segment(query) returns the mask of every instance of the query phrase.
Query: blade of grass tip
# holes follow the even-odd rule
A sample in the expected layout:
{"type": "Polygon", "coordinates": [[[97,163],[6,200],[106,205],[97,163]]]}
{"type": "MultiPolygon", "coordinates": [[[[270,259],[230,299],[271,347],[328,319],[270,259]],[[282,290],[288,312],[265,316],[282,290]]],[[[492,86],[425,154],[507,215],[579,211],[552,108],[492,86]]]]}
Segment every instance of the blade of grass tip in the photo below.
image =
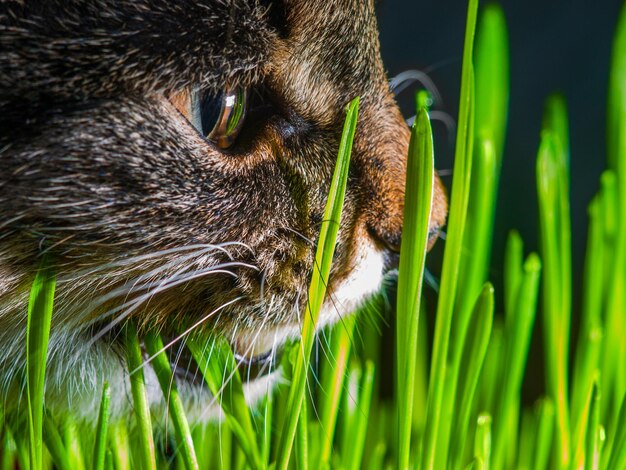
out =
{"type": "Polygon", "coordinates": [[[43,434],[44,442],[53,459],[55,466],[62,470],[70,470],[70,466],[67,457],[67,452],[61,436],[58,431],[57,424],[47,412],[44,412],[43,421],[43,434]]]}
{"type": "Polygon", "coordinates": [[[484,468],[484,464],[480,458],[476,457],[475,456],[465,468],[465,470],[483,470],[484,468]]]}
{"type": "Polygon", "coordinates": [[[42,468],[43,460],[43,418],[45,374],[48,352],[48,345],[51,323],[56,279],[55,272],[51,269],[48,258],[44,258],[33,283],[30,293],[27,320],[26,347],[26,361],[27,373],[26,382],[28,403],[29,441],[30,469],[37,470],[42,468]]]}
{"type": "Polygon", "coordinates": [[[547,469],[550,461],[551,452],[553,445],[555,421],[555,415],[554,406],[550,398],[545,398],[540,400],[535,409],[537,422],[537,427],[536,442],[534,446],[535,453],[532,469],[539,470],[547,469]]]}
{"type": "Polygon", "coordinates": [[[454,424],[455,436],[452,442],[452,449],[449,468],[461,468],[464,447],[470,422],[474,395],[490,340],[493,321],[494,301],[494,288],[489,282],[485,284],[475,303],[470,320],[470,324],[462,354],[463,359],[460,366],[456,402],[459,406],[455,415],[456,420],[454,424]]]}
{"type": "Polygon", "coordinates": [[[277,467],[282,470],[286,470],[288,465],[300,409],[304,396],[306,382],[309,366],[309,360],[312,348],[317,320],[324,298],[336,241],[345,194],[351,150],[355,132],[359,101],[357,97],[349,104],[340,145],[338,158],[332,180],[316,251],[315,264],[318,268],[313,271],[309,288],[308,300],[303,320],[301,345],[297,348],[298,354],[287,401],[287,421],[283,427],[279,441],[277,467]]]}
{"type": "Polygon", "coordinates": [[[114,470],[114,464],[113,455],[110,449],[107,449],[105,455],[104,464],[104,468],[107,470],[114,470]]]}
{"type": "Polygon", "coordinates": [[[150,363],[158,379],[174,428],[175,433],[181,452],[183,461],[188,470],[197,469],[198,465],[190,429],[184,409],[172,371],[162,339],[157,335],[153,333],[148,333],[144,339],[144,343],[147,353],[152,359],[150,363]]]}
{"type": "Polygon", "coordinates": [[[599,468],[601,447],[601,426],[599,422],[599,416],[600,412],[599,408],[600,394],[599,386],[597,382],[593,384],[588,413],[589,417],[586,433],[585,442],[580,446],[584,445],[584,470],[596,470],[599,468]]]}
{"type": "Polygon", "coordinates": [[[507,318],[505,337],[505,348],[504,363],[508,366],[504,368],[494,425],[494,441],[493,464],[494,468],[512,468],[516,453],[518,422],[522,382],[527,361],[532,331],[536,315],[541,262],[538,256],[533,253],[528,256],[523,268],[523,276],[517,297],[515,312],[507,318]]]}
{"type": "Polygon", "coordinates": [[[359,400],[354,411],[353,416],[349,444],[343,447],[343,455],[345,463],[343,467],[347,470],[358,470],[363,467],[363,455],[367,431],[368,419],[371,407],[372,394],[374,382],[375,371],[374,364],[370,361],[366,361],[364,370],[360,384],[359,400]]]}
{"type": "Polygon", "coordinates": [[[603,464],[602,467],[606,469],[619,469],[626,468],[626,394],[623,398],[617,419],[614,423],[612,429],[602,460],[603,464]]]}
{"type": "Polygon", "coordinates": [[[93,454],[93,459],[92,468],[96,470],[103,470],[105,467],[105,455],[107,439],[109,419],[110,393],[108,382],[105,382],[103,388],[96,431],[93,454]]]}
{"type": "Polygon", "coordinates": [[[343,320],[333,328],[329,356],[328,360],[323,364],[320,395],[321,395],[320,417],[321,441],[322,448],[319,454],[319,462],[323,465],[327,464],[330,460],[340,401],[345,380],[347,367],[352,347],[352,337],[356,321],[355,315],[343,320]]]}
{"type": "Polygon", "coordinates": [[[486,413],[481,413],[477,419],[475,438],[475,445],[474,449],[475,457],[479,459],[482,463],[482,467],[484,470],[488,470],[490,466],[491,452],[491,445],[492,434],[491,427],[492,419],[490,415],[486,413]]]}
{"type": "Polygon", "coordinates": [[[515,310],[518,292],[523,276],[523,241],[518,232],[513,230],[509,233],[505,250],[504,267],[504,292],[505,314],[508,322],[509,316],[512,316],[515,310]]]}
{"type": "Polygon", "coordinates": [[[152,431],[152,426],[143,370],[143,357],[136,330],[133,324],[128,323],[125,327],[126,333],[127,357],[128,370],[132,372],[129,377],[133,402],[133,406],[139,431],[139,443],[141,468],[145,470],[156,470],[156,462],[154,441],[152,431]]]}
{"type": "Polygon", "coordinates": [[[478,22],[474,60],[476,65],[476,128],[479,135],[484,135],[485,131],[493,139],[496,158],[497,173],[499,173],[504,146],[507,123],[510,81],[508,36],[505,16],[499,4],[492,3],[487,5],[483,8],[478,22]]]}
{"type": "MultiPolygon", "coordinates": [[[[477,137],[475,146],[475,155],[472,161],[472,171],[470,188],[470,199],[464,239],[464,246],[460,270],[458,311],[463,312],[460,316],[469,317],[475,299],[486,279],[490,260],[497,192],[508,112],[509,87],[508,38],[506,27],[506,22],[501,8],[495,4],[490,4],[483,9],[478,20],[475,51],[476,95],[475,106],[475,132],[477,137]]],[[[456,325],[465,320],[457,316],[456,325]]],[[[461,325],[461,331],[465,331],[465,326],[461,325]]]]}
{"type": "Polygon", "coordinates": [[[457,144],[455,152],[454,175],[452,187],[446,246],[444,256],[441,284],[435,329],[429,386],[426,427],[423,438],[422,469],[442,468],[447,462],[448,443],[440,429],[440,423],[451,419],[450,414],[454,403],[443,401],[444,391],[449,390],[446,386],[448,351],[458,276],[467,205],[469,197],[469,186],[471,171],[473,132],[473,73],[471,61],[476,20],[477,0],[470,0],[468,7],[459,111],[459,124],[457,132],[457,144]]]}
{"type": "Polygon", "coordinates": [[[194,337],[188,339],[187,345],[200,369],[209,389],[220,405],[226,417],[226,423],[234,435],[250,466],[255,469],[262,468],[261,453],[257,443],[256,434],[249,409],[244,396],[242,379],[237,368],[237,364],[229,344],[223,337],[215,338],[210,347],[207,342],[194,337]]]}
{"type": "Polygon", "coordinates": [[[369,470],[379,470],[385,468],[384,461],[385,461],[385,457],[387,450],[387,446],[385,442],[381,441],[374,447],[370,461],[368,466],[369,470]]]}
{"type": "Polygon", "coordinates": [[[552,135],[557,159],[558,175],[558,185],[557,236],[558,240],[560,264],[560,271],[559,275],[561,284],[559,291],[561,298],[561,325],[564,343],[563,347],[566,355],[569,351],[569,339],[572,289],[571,246],[571,228],[569,198],[570,187],[569,178],[569,161],[570,157],[569,138],[569,128],[566,103],[564,98],[559,94],[550,96],[547,100],[544,115],[543,129],[550,131],[552,135]]]}
{"type": "Polygon", "coordinates": [[[560,254],[559,241],[559,169],[558,156],[552,133],[543,131],[537,161],[537,185],[539,204],[542,254],[544,259],[543,294],[544,302],[543,314],[544,328],[544,346],[547,352],[546,371],[547,389],[556,406],[556,429],[554,450],[559,468],[568,468],[571,457],[570,452],[570,436],[567,376],[568,348],[568,332],[564,328],[569,325],[569,321],[565,322],[562,308],[563,304],[560,254]]]}
{"type": "Polygon", "coordinates": [[[414,388],[421,292],[428,238],[429,224],[433,194],[434,166],[432,131],[427,111],[423,108],[418,111],[411,135],[407,165],[403,234],[400,255],[398,283],[396,328],[397,346],[397,372],[398,450],[397,461],[399,468],[408,468],[410,455],[414,388]]]}

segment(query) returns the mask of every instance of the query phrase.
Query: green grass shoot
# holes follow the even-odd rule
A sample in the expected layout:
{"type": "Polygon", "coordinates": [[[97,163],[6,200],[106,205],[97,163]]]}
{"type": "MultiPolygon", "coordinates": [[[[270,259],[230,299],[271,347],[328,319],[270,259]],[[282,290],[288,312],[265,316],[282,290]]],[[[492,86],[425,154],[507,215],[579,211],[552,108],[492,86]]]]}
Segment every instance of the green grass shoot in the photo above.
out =
{"type": "Polygon", "coordinates": [[[174,432],[181,450],[180,454],[187,470],[193,470],[198,469],[198,465],[192,438],[183,403],[180,397],[177,385],[174,379],[169,360],[162,341],[160,337],[153,333],[149,333],[144,337],[144,342],[147,352],[150,356],[150,362],[159,382],[172,422],[174,428],[174,432]]]}
{"type": "Polygon", "coordinates": [[[51,324],[56,281],[55,272],[49,267],[50,260],[44,257],[42,264],[37,273],[31,289],[28,307],[26,342],[26,360],[27,376],[26,383],[28,406],[28,421],[30,468],[34,470],[41,470],[43,466],[43,419],[44,403],[45,373],[48,354],[48,346],[51,324]]]}
{"type": "Polygon", "coordinates": [[[304,396],[307,377],[310,364],[310,356],[313,344],[316,321],[325,297],[326,290],[343,204],[346,188],[351,151],[356,127],[359,100],[355,99],[349,105],[339,150],[339,154],[332,180],[321,229],[317,244],[317,250],[315,260],[315,265],[310,284],[307,305],[303,319],[301,346],[297,347],[298,355],[294,365],[293,380],[287,400],[288,419],[281,433],[279,448],[280,452],[276,467],[283,470],[287,468],[295,435],[295,431],[304,396]]]}
{"type": "Polygon", "coordinates": [[[397,380],[398,398],[397,405],[398,427],[398,453],[397,462],[402,468],[409,467],[413,414],[414,391],[421,292],[429,230],[429,223],[433,194],[434,162],[432,132],[426,108],[420,108],[418,112],[412,131],[407,163],[406,192],[404,212],[404,234],[401,247],[398,281],[397,321],[397,380]]]}

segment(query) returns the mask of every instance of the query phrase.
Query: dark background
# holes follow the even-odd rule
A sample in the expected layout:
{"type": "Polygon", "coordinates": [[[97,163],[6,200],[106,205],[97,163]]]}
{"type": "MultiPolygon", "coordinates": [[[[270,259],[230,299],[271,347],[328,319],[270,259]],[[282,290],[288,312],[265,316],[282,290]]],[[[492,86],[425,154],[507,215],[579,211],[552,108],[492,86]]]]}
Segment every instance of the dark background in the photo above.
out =
{"type": "MultiPolygon", "coordinates": [[[[581,283],[587,228],[586,208],[598,187],[598,179],[605,166],[605,122],[606,98],[612,40],[622,0],[501,0],[509,31],[511,87],[508,130],[502,169],[490,275],[496,286],[497,305],[502,306],[501,281],[504,245],[507,233],[514,228],[523,236],[527,253],[538,250],[538,221],[535,179],[535,161],[544,102],[550,92],[559,91],[565,95],[569,108],[571,143],[571,200],[574,279],[574,327],[579,313],[581,283]]],[[[435,108],[448,112],[456,122],[457,116],[463,41],[465,26],[466,2],[462,0],[382,0],[377,4],[383,60],[391,77],[404,70],[417,69],[427,72],[442,96],[442,102],[435,108]]],[[[540,317],[536,322],[529,367],[532,371],[525,383],[526,400],[535,399],[542,391],[543,383],[541,356],[540,317]]],[[[444,126],[434,123],[437,168],[444,170],[452,169],[452,149],[444,126]]],[[[404,92],[399,98],[405,115],[411,114],[411,92],[404,92]]],[[[440,267],[436,264],[441,254],[436,252],[429,259],[429,269],[436,277],[440,267]]],[[[449,189],[450,178],[444,176],[444,182],[449,189]]],[[[439,242],[436,250],[441,251],[443,243],[439,242]]]]}

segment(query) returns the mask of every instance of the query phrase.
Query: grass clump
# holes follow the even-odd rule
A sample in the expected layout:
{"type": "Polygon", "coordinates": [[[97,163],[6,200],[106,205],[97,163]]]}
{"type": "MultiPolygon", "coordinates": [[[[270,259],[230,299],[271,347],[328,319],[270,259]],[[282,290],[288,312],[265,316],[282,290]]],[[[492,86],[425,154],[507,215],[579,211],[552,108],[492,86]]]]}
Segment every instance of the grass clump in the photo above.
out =
{"type": "MultiPolygon", "coordinates": [[[[523,240],[515,231],[508,236],[503,271],[503,312],[497,311],[496,293],[488,277],[500,167],[502,163],[508,113],[509,74],[506,24],[500,7],[491,4],[478,13],[478,1],[469,0],[455,166],[443,267],[432,348],[429,352],[423,299],[421,295],[433,182],[433,139],[426,96],[421,92],[408,155],[404,228],[398,277],[395,355],[387,353],[376,322],[365,312],[345,318],[316,341],[315,325],[326,291],[345,191],[358,110],[358,99],[350,104],[323,222],[303,320],[302,339],[287,350],[281,366],[287,383],[278,386],[254,410],[247,407],[235,358],[225,339],[189,337],[185,341],[225,418],[221,423],[188,424],[161,338],[152,332],[140,339],[132,323],[125,326],[134,414],[131,425],[109,419],[109,389],[104,385],[98,423],[80,423],[47,415],[43,398],[47,343],[52,315],[55,275],[43,265],[33,284],[28,312],[26,393],[29,402],[26,428],[0,408],[3,425],[1,437],[1,468],[159,468],[291,468],[540,469],[549,468],[626,469],[626,368],[625,323],[626,261],[626,71],[626,13],[621,14],[616,37],[608,107],[608,170],[602,175],[599,192],[589,204],[589,226],[580,334],[571,339],[572,290],[568,115],[565,99],[557,94],[547,99],[536,165],[541,235],[541,252],[525,255],[523,240]],[[520,397],[539,306],[541,314],[546,368],[545,395],[529,408],[520,397]],[[174,444],[154,434],[144,377],[142,344],[150,358],[169,409],[174,444]],[[384,380],[392,362],[395,374],[394,393],[384,393],[384,380]]],[[[390,306],[384,290],[362,310],[390,306]]]]}

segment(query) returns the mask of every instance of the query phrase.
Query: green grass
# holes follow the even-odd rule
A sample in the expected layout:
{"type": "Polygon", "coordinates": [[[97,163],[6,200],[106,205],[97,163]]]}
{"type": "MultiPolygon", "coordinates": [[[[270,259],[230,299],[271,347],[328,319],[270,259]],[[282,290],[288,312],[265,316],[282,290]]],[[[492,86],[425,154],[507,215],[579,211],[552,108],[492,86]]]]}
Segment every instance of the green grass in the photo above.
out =
{"type": "Polygon", "coordinates": [[[626,9],[621,13],[614,45],[608,104],[607,160],[609,165],[589,206],[589,225],[583,285],[572,286],[569,160],[570,148],[566,99],[556,94],[547,98],[536,162],[536,188],[539,202],[540,252],[526,254],[520,234],[512,231],[507,240],[503,265],[490,270],[493,228],[508,116],[509,75],[506,21],[499,6],[492,4],[478,11],[478,1],[470,0],[468,6],[456,153],[447,236],[433,338],[428,338],[422,282],[433,179],[433,142],[426,93],[419,92],[408,157],[404,225],[397,290],[395,355],[380,337],[388,319],[380,316],[391,304],[384,289],[355,315],[343,319],[316,339],[315,326],[325,294],[339,226],[358,111],[358,99],[350,103],[316,252],[316,268],[311,276],[308,305],[302,316],[303,339],[286,349],[281,366],[285,380],[253,409],[247,407],[235,358],[225,338],[188,337],[186,343],[224,416],[223,421],[198,424],[187,420],[161,339],[155,332],[139,335],[131,322],[124,327],[134,415],[120,422],[109,416],[110,389],[104,385],[97,423],[84,423],[71,416],[51,416],[45,408],[44,384],[48,337],[53,313],[54,277],[45,260],[34,281],[28,306],[27,365],[23,384],[28,407],[23,416],[0,407],[0,469],[27,468],[189,468],[241,469],[286,468],[543,469],[547,468],[626,469],[626,316],[626,59],[626,9]],[[545,363],[545,395],[530,407],[522,401],[522,386],[529,361],[531,336],[539,325],[543,334],[543,356],[531,359],[545,363]],[[153,428],[144,377],[142,344],[150,358],[167,404],[169,438],[153,428]],[[582,311],[578,337],[571,337],[572,310],[582,311]],[[502,293],[494,291],[489,273],[502,273],[502,293]],[[572,290],[580,289],[584,298],[579,309],[572,305],[572,290]]]}

